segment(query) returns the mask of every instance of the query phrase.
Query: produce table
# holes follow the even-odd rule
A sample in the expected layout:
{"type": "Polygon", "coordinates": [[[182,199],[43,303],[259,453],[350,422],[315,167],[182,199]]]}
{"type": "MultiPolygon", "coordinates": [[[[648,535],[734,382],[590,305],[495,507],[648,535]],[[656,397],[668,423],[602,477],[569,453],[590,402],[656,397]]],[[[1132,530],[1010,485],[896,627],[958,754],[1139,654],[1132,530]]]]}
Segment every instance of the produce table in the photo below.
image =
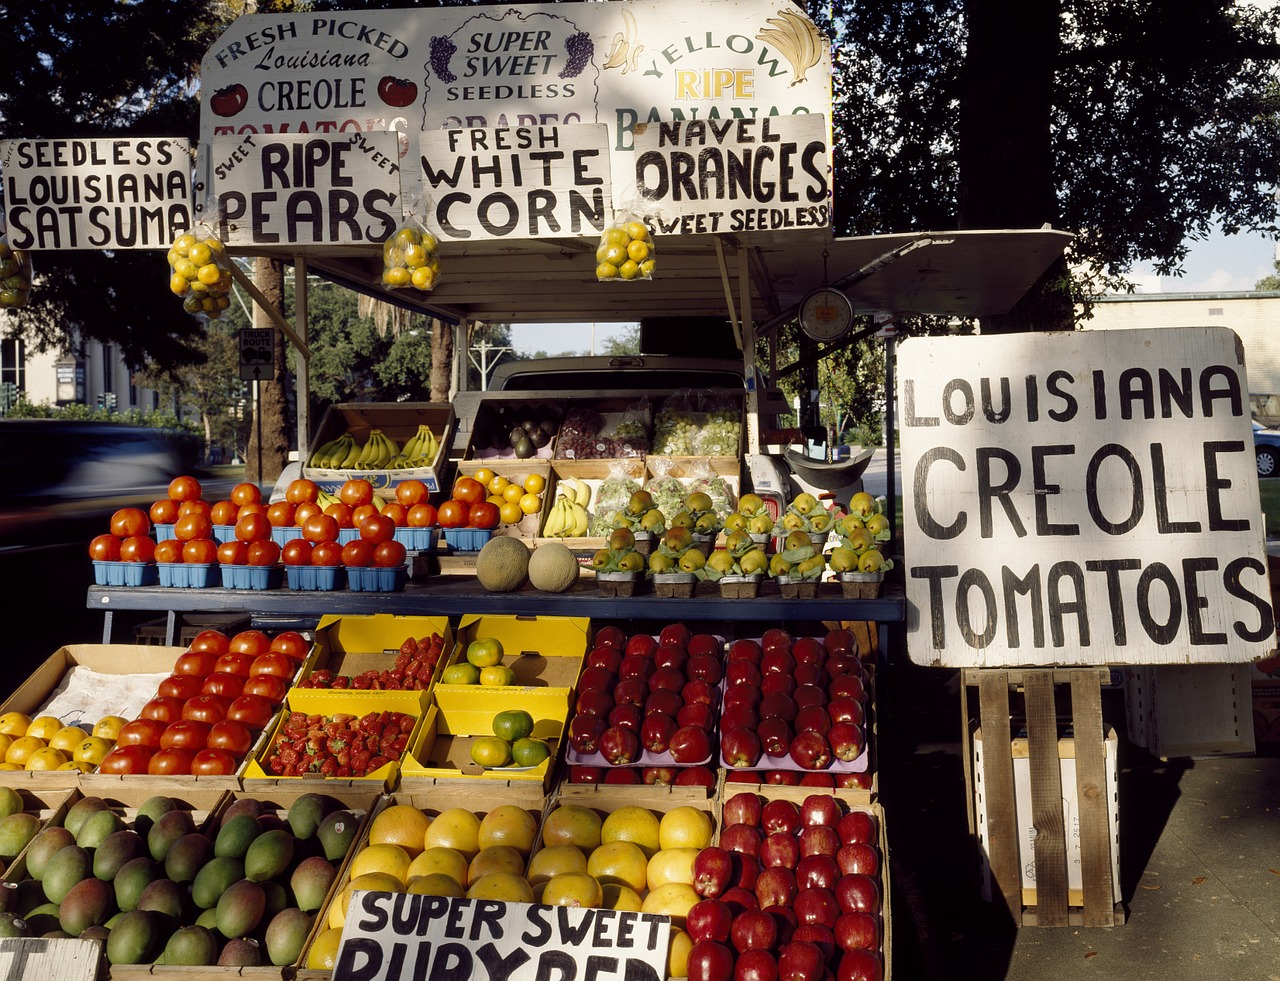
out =
{"type": "Polygon", "coordinates": [[[762,583],[760,597],[750,600],[723,599],[711,589],[690,599],[669,599],[650,594],[627,598],[602,596],[588,579],[563,594],[551,594],[528,589],[505,593],[486,592],[472,577],[459,576],[410,581],[402,592],[388,593],[349,591],[248,590],[219,588],[181,589],[158,587],[88,587],[87,607],[104,612],[103,643],[110,643],[114,611],[168,611],[167,643],[174,643],[177,614],[187,612],[245,612],[319,618],[326,614],[366,614],[392,612],[405,615],[451,615],[459,612],[554,616],[587,616],[594,619],[783,620],[857,620],[878,622],[882,633],[888,625],[905,621],[905,598],[900,586],[886,585],[880,597],[869,600],[844,599],[835,583],[824,587],[831,592],[808,600],[782,599],[775,583],[762,583]]]}

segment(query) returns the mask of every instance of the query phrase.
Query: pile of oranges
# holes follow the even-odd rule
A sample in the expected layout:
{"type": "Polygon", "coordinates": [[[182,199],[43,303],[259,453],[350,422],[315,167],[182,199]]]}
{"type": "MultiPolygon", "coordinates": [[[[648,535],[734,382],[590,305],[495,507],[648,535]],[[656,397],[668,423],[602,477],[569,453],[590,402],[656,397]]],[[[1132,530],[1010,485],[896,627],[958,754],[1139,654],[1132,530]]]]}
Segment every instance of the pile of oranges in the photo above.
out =
{"type": "Polygon", "coordinates": [[[0,752],[3,756],[0,770],[67,770],[92,771],[114,746],[117,735],[127,720],[117,716],[107,716],[97,722],[91,733],[78,726],[64,725],[60,719],[48,715],[32,718],[23,713],[14,711],[0,715],[0,752]]]}

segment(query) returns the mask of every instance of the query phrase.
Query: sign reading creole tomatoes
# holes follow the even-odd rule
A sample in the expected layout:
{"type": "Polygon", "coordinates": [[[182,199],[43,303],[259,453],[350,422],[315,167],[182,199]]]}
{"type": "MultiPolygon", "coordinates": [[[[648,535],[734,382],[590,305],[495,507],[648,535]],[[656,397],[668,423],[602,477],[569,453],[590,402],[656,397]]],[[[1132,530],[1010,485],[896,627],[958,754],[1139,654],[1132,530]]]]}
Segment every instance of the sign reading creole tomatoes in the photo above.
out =
{"type": "Polygon", "coordinates": [[[219,207],[219,236],[226,245],[321,244],[360,244],[381,242],[394,232],[402,213],[398,138],[393,132],[357,133],[334,136],[308,134],[254,135],[215,138],[206,165],[210,171],[209,182],[219,207]]]}
{"type": "Polygon", "coordinates": [[[189,142],[182,139],[114,139],[0,140],[0,169],[3,173],[3,194],[10,247],[22,250],[89,249],[167,249],[175,236],[191,228],[192,158],[189,142]]]}

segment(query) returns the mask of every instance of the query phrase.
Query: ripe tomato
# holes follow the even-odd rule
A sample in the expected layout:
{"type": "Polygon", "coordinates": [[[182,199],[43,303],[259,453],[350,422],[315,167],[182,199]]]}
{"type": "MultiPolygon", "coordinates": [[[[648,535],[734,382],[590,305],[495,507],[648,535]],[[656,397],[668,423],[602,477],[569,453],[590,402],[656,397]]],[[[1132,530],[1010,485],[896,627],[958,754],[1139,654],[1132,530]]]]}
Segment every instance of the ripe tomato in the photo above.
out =
{"type": "Polygon", "coordinates": [[[234,540],[219,544],[216,552],[217,560],[221,563],[231,565],[248,565],[248,544],[242,541],[234,540]]]}
{"type": "Polygon", "coordinates": [[[438,513],[436,508],[431,504],[425,502],[411,506],[406,516],[407,527],[434,527],[438,521],[438,513]]]}
{"type": "Polygon", "coordinates": [[[271,536],[271,524],[265,513],[250,513],[246,515],[242,514],[235,524],[235,534],[237,539],[244,542],[251,542],[269,540],[271,536]]]}
{"type": "Polygon", "coordinates": [[[409,508],[397,502],[389,502],[383,506],[380,512],[381,515],[391,519],[395,527],[403,527],[407,526],[407,517],[409,508]]]}
{"type": "Polygon", "coordinates": [[[470,505],[484,501],[486,497],[486,489],[483,484],[471,477],[465,476],[459,478],[455,484],[451,495],[452,499],[470,505]]]}
{"type": "Polygon", "coordinates": [[[156,696],[144,705],[140,713],[140,718],[147,719],[162,723],[166,726],[182,717],[185,703],[183,699],[167,696],[156,696]]]}
{"type": "Polygon", "coordinates": [[[270,650],[284,653],[293,660],[298,661],[304,660],[311,648],[311,643],[300,633],[296,631],[284,631],[274,636],[271,642],[270,650]]]}
{"type": "Polygon", "coordinates": [[[441,503],[437,515],[440,526],[447,528],[460,528],[465,526],[469,515],[469,506],[457,500],[449,500],[441,503]]]}
{"type": "Polygon", "coordinates": [[[153,746],[133,744],[121,744],[117,741],[117,746],[104,757],[97,772],[113,774],[143,774],[147,772],[149,761],[156,751],[153,746]]]}
{"type": "Polygon", "coordinates": [[[371,516],[375,516],[379,514],[378,510],[372,503],[367,505],[362,505],[352,510],[352,522],[354,527],[359,529],[365,519],[371,516]]]}
{"type": "Polygon", "coordinates": [[[234,525],[237,521],[239,506],[228,500],[223,500],[215,503],[211,508],[209,518],[214,525],[223,526],[234,525]]]}
{"type": "Polygon", "coordinates": [[[167,724],[157,720],[140,718],[128,722],[122,726],[117,736],[116,742],[118,747],[133,746],[157,747],[167,724]]]}
{"type": "Polygon", "coordinates": [[[92,539],[89,546],[89,552],[91,559],[99,561],[118,561],[120,557],[120,549],[121,539],[111,534],[101,534],[92,539]]]}
{"type": "Polygon", "coordinates": [[[262,502],[261,488],[256,484],[251,482],[243,482],[235,485],[230,492],[230,499],[238,505],[255,504],[262,502]]]}
{"type": "Polygon", "coordinates": [[[248,678],[250,674],[250,668],[257,655],[233,651],[219,657],[214,667],[214,673],[224,673],[236,675],[242,678],[248,678]]]}
{"type": "Polygon", "coordinates": [[[149,510],[149,518],[153,524],[172,524],[178,516],[179,507],[178,502],[165,498],[153,503],[149,510]]]}
{"type": "Polygon", "coordinates": [[[120,560],[128,562],[149,562],[154,561],[155,541],[148,536],[134,536],[123,539],[120,546],[120,560]]]}
{"type": "MultiPolygon", "coordinates": [[[[285,681],[275,676],[262,674],[251,678],[244,682],[242,691],[236,697],[240,694],[254,695],[262,698],[277,706],[284,699],[287,689],[285,681]]],[[[219,677],[231,678],[235,676],[224,675],[219,677]]]]}
{"type": "Polygon", "coordinates": [[[313,515],[307,518],[301,527],[303,538],[312,543],[337,541],[339,526],[337,520],[327,513],[313,515]]]}
{"type": "Polygon", "coordinates": [[[181,718],[185,720],[203,722],[211,724],[221,721],[227,717],[228,706],[236,703],[222,696],[215,695],[201,694],[187,701],[182,711],[181,718]]]}
{"type": "Polygon", "coordinates": [[[212,726],[207,723],[184,719],[173,723],[166,727],[160,738],[160,749],[168,749],[198,750],[206,747],[212,726]]]}
{"type": "MultiPolygon", "coordinates": [[[[230,637],[223,632],[213,629],[207,629],[201,631],[194,636],[188,647],[190,651],[210,651],[217,655],[225,653],[230,649],[230,637]]],[[[202,673],[207,674],[213,669],[211,665],[209,669],[202,673]]]]}
{"type": "Polygon", "coordinates": [[[254,541],[248,544],[248,565],[260,567],[277,565],[280,561],[281,548],[278,544],[270,540],[254,541]]]}
{"type": "Polygon", "coordinates": [[[183,548],[183,561],[192,564],[210,564],[216,561],[217,547],[218,543],[210,538],[202,537],[184,542],[183,548]]]}
{"type": "Polygon", "coordinates": [[[208,694],[221,696],[232,700],[240,696],[243,692],[245,679],[237,675],[224,672],[215,672],[202,680],[201,687],[197,694],[208,694]]]}
{"type": "Polygon", "coordinates": [[[341,502],[353,508],[362,505],[371,503],[374,495],[372,485],[368,480],[354,478],[346,481],[340,486],[337,496],[341,502]]]}
{"type": "Polygon", "coordinates": [[[296,506],[294,514],[294,525],[301,529],[308,519],[314,515],[321,514],[323,510],[318,503],[312,502],[304,502],[296,506]]]}
{"type": "Polygon", "coordinates": [[[268,506],[266,514],[271,527],[288,527],[293,526],[296,506],[286,501],[282,501],[268,506]]]}
{"type": "Polygon", "coordinates": [[[376,546],[373,559],[373,565],[382,568],[392,568],[405,565],[407,555],[407,550],[404,544],[394,539],[380,543],[376,546]]]}
{"type": "MultiPolygon", "coordinates": [[[[197,649],[193,648],[179,656],[175,662],[173,671],[174,675],[190,675],[202,679],[213,673],[217,660],[221,655],[216,650],[208,649],[197,649]]],[[[199,634],[192,644],[200,639],[199,634]]]]}
{"type": "Polygon", "coordinates": [[[208,733],[207,748],[223,750],[233,754],[242,754],[247,752],[252,744],[252,736],[248,728],[240,723],[228,720],[224,720],[213,725],[208,733]]]}
{"type": "Polygon", "coordinates": [[[245,654],[255,657],[270,650],[271,639],[264,631],[256,629],[247,629],[239,632],[230,639],[228,648],[229,652],[245,654]]]}
{"type": "Polygon", "coordinates": [[[176,775],[189,774],[195,753],[191,749],[171,748],[162,748],[150,757],[147,767],[147,773],[151,775],[176,775]]]}
{"type": "Polygon", "coordinates": [[[212,521],[208,516],[197,513],[189,513],[180,517],[174,525],[174,537],[180,541],[187,542],[197,539],[212,539],[212,521]]]}
{"type": "Polygon", "coordinates": [[[200,499],[202,495],[202,488],[200,482],[193,477],[184,475],[173,479],[168,488],[168,498],[180,502],[200,499]]]}
{"type": "Polygon", "coordinates": [[[319,488],[314,482],[308,479],[299,478],[291,481],[287,486],[285,492],[285,500],[291,504],[313,503],[318,499],[319,488]]]}
{"type": "Polygon", "coordinates": [[[500,511],[497,506],[486,501],[482,501],[470,506],[468,514],[468,523],[470,527],[481,529],[491,529],[497,527],[500,520],[500,511]]]}
{"type": "Polygon", "coordinates": [[[391,540],[394,536],[395,524],[390,518],[376,513],[366,519],[358,526],[361,539],[377,544],[391,540]]]}
{"type": "Polygon", "coordinates": [[[286,654],[279,651],[269,651],[254,659],[250,667],[250,678],[262,675],[269,675],[284,679],[291,679],[297,670],[297,663],[286,654]]]}
{"type": "Polygon", "coordinates": [[[180,502],[178,511],[179,517],[189,514],[197,513],[205,515],[207,517],[211,514],[212,506],[209,502],[201,499],[180,502]]]}
{"type": "Polygon", "coordinates": [[[243,516],[251,514],[260,514],[265,516],[269,506],[260,502],[250,502],[240,506],[239,515],[243,516]]]}
{"type": "Polygon", "coordinates": [[[324,509],[324,514],[333,518],[337,523],[339,528],[349,528],[354,527],[352,519],[352,514],[354,509],[350,506],[340,502],[335,502],[324,509]]]}
{"type": "Polygon", "coordinates": [[[233,701],[226,711],[225,717],[229,720],[239,722],[252,729],[262,729],[269,723],[274,713],[274,708],[266,699],[253,695],[243,695],[233,701]]]}
{"type": "Polygon", "coordinates": [[[192,760],[190,772],[197,776],[232,775],[236,772],[236,759],[231,753],[223,749],[210,748],[198,752],[192,760]]]}
{"type": "Polygon", "coordinates": [[[116,510],[111,517],[109,527],[112,534],[120,538],[127,538],[135,536],[146,535],[150,529],[150,520],[146,511],[135,507],[127,507],[116,510]]]}
{"type": "Polygon", "coordinates": [[[341,554],[343,566],[361,568],[371,566],[376,547],[373,543],[363,539],[355,539],[343,546],[341,554]]]}
{"type": "Polygon", "coordinates": [[[304,539],[296,538],[288,541],[282,548],[281,559],[285,566],[305,566],[311,564],[312,544],[304,539]]]}
{"type": "Polygon", "coordinates": [[[311,556],[311,565],[319,567],[329,567],[342,565],[342,546],[335,541],[318,543],[313,549],[311,556]]]}
{"type": "Polygon", "coordinates": [[[154,554],[154,560],[158,562],[171,563],[179,563],[183,561],[183,544],[175,539],[166,539],[156,544],[154,554]]]}
{"type": "Polygon", "coordinates": [[[157,695],[161,696],[186,700],[200,693],[204,682],[202,678],[196,675],[175,673],[161,681],[157,690],[157,695]]]}
{"type": "Polygon", "coordinates": [[[400,482],[395,489],[396,501],[407,508],[427,502],[429,491],[425,483],[416,479],[410,479],[400,482]]]}

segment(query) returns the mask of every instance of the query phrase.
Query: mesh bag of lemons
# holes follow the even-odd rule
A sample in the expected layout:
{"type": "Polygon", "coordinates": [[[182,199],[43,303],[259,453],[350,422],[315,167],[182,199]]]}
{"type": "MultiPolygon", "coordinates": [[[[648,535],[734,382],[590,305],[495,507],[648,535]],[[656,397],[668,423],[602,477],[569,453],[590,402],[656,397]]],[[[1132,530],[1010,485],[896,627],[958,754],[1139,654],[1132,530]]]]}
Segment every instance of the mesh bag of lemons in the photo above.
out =
{"type": "Polygon", "coordinates": [[[20,309],[28,304],[32,283],[32,266],[29,252],[11,247],[3,222],[3,215],[0,213],[0,309],[20,309]]]}
{"type": "Polygon", "coordinates": [[[639,215],[632,213],[618,213],[614,223],[602,231],[596,254],[597,263],[596,274],[598,281],[613,281],[652,280],[656,265],[656,252],[654,240],[648,226],[639,215]]]}
{"type": "Polygon", "coordinates": [[[405,222],[384,242],[382,284],[388,290],[411,288],[425,293],[433,290],[439,281],[440,263],[438,252],[438,241],[434,235],[415,222],[405,222]]]}
{"type": "Polygon", "coordinates": [[[176,236],[167,254],[170,273],[169,285],[171,292],[183,299],[183,310],[204,320],[215,320],[229,307],[232,287],[231,263],[223,243],[211,233],[197,228],[176,236]]]}

